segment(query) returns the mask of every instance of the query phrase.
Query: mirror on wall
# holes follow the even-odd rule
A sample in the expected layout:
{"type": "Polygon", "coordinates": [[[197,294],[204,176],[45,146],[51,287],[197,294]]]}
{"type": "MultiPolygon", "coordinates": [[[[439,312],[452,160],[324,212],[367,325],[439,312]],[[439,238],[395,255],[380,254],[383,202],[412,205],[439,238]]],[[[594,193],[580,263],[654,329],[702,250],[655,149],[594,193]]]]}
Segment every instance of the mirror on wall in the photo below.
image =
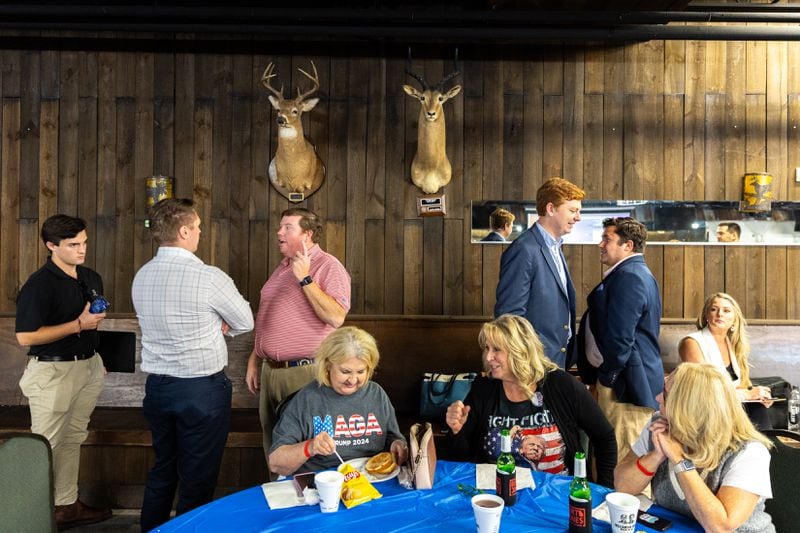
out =
{"type": "MultiPolygon", "coordinates": [[[[772,202],[770,210],[761,212],[741,211],[739,202],[719,201],[588,200],[583,202],[580,222],[575,225],[572,232],[564,237],[565,242],[575,244],[597,244],[602,234],[602,221],[606,218],[631,216],[644,223],[648,229],[648,243],[670,245],[791,245],[800,246],[800,202],[772,202]]],[[[472,202],[471,242],[483,244],[503,244],[490,228],[490,216],[498,208],[505,209],[515,216],[507,241],[511,241],[537,220],[535,201],[482,200],[472,202]]]]}

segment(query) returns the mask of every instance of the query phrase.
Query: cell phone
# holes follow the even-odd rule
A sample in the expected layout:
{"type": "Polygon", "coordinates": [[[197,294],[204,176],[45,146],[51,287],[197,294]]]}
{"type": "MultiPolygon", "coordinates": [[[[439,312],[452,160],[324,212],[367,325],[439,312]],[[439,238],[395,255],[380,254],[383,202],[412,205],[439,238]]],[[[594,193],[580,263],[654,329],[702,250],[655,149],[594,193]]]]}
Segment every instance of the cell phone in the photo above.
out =
{"type": "Polygon", "coordinates": [[[314,478],[314,474],[315,473],[311,472],[306,473],[296,474],[293,479],[293,485],[296,492],[298,498],[304,498],[303,490],[308,487],[315,488],[314,478]]]}
{"type": "Polygon", "coordinates": [[[672,524],[672,522],[664,518],[653,515],[644,511],[639,510],[638,515],[637,522],[641,524],[657,531],[664,531],[670,528],[672,524]]]}

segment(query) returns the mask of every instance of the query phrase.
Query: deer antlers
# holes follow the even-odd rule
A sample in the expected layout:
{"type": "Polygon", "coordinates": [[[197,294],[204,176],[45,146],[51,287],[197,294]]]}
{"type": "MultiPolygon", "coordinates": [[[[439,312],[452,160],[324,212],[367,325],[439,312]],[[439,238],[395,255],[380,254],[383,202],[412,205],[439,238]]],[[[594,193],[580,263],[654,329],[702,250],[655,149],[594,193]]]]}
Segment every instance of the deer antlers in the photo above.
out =
{"type": "Polygon", "coordinates": [[[313,76],[309,74],[305,71],[298,67],[298,71],[305,75],[307,77],[313,81],[313,88],[306,92],[301,94],[299,86],[297,88],[298,95],[297,97],[297,101],[301,101],[310,95],[314,92],[319,89],[320,85],[317,70],[313,61],[311,61],[311,64],[314,74],[313,76]]]}
{"type": "MultiPolygon", "coordinates": [[[[295,101],[300,102],[319,89],[320,86],[318,73],[315,65],[313,61],[310,62],[313,70],[313,76],[301,68],[296,69],[310,79],[313,83],[312,88],[304,93],[301,93],[299,85],[297,88],[298,95],[295,101]]],[[[277,73],[274,72],[275,66],[273,62],[270,62],[261,77],[261,82],[265,88],[274,94],[278,98],[283,100],[283,86],[282,84],[280,90],[276,90],[271,84],[271,79],[276,77],[277,73]]]]}
{"type": "Polygon", "coordinates": [[[434,86],[430,86],[423,77],[412,70],[411,65],[411,49],[409,46],[408,51],[408,57],[407,64],[405,71],[407,74],[417,80],[421,85],[423,90],[435,89],[436,90],[442,92],[445,83],[461,74],[461,73],[457,66],[458,56],[458,48],[455,49],[454,58],[454,67],[453,71],[443,77],[441,81],[434,86]]]}
{"type": "Polygon", "coordinates": [[[271,86],[271,79],[277,76],[277,75],[274,71],[275,66],[273,62],[270,62],[263,73],[261,78],[261,82],[264,87],[271,92],[277,97],[281,99],[283,98],[283,84],[279,92],[271,86]]]}

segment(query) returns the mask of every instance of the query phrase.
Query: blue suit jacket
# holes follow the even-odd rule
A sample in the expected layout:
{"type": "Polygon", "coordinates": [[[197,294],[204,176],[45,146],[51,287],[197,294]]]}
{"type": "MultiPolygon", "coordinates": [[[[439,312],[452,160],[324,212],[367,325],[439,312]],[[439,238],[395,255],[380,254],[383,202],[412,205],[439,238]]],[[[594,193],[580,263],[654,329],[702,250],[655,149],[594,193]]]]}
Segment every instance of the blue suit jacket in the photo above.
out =
{"type": "Polygon", "coordinates": [[[483,238],[482,237],[481,242],[506,242],[502,235],[501,235],[495,231],[492,231],[483,238]]]}
{"type": "Polygon", "coordinates": [[[552,255],[535,224],[513,241],[502,255],[499,281],[496,292],[495,318],[506,313],[523,316],[530,321],[544,346],[545,354],[562,369],[569,368],[575,361],[574,346],[576,318],[575,290],[566,265],[567,291],[563,289],[552,255]],[[569,331],[574,332],[570,340],[569,331]]]}
{"type": "Polygon", "coordinates": [[[587,310],[582,320],[577,342],[578,346],[578,365],[583,382],[593,384],[599,379],[600,383],[614,390],[618,401],[657,409],[656,395],[663,390],[664,374],[658,341],[662,308],[658,284],[646,264],[643,256],[637,256],[626,260],[607,276],[587,297],[587,310]],[[585,358],[585,319],[588,314],[592,334],[604,361],[599,368],[595,368],[585,358]]]}

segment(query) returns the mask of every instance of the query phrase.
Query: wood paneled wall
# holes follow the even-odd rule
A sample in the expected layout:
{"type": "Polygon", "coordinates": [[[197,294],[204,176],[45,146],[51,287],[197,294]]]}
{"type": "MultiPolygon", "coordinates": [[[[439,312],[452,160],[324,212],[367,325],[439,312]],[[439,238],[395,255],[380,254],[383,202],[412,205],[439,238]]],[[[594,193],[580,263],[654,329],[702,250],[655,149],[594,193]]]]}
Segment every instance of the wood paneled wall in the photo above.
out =
{"type": "MultiPolygon", "coordinates": [[[[305,118],[307,130],[327,166],[327,182],[305,204],[326,218],[324,246],[342,260],[353,278],[352,313],[361,314],[491,315],[502,248],[469,244],[471,199],[532,199],[543,179],[559,175],[583,185],[591,199],[636,199],[739,200],[744,172],[772,172],[777,200],[800,200],[800,184],[794,182],[794,167],[800,166],[800,43],[651,41],[620,46],[526,46],[504,53],[462,49],[462,93],[445,105],[448,150],[454,177],[446,189],[448,214],[442,218],[417,218],[409,169],[415,148],[418,103],[403,93],[405,58],[374,46],[374,54],[302,55],[270,52],[269,44],[259,44],[259,54],[221,53],[22,50],[0,50],[2,100],[0,170],[0,312],[13,312],[18,288],[46,257],[38,233],[42,220],[57,212],[80,215],[89,222],[90,256],[87,263],[102,274],[114,312],[131,312],[130,283],[135,272],[155,251],[145,227],[144,177],[154,174],[174,175],[176,195],[195,198],[203,223],[199,257],[227,271],[255,308],[260,288],[279,259],[274,231],[280,212],[290,205],[269,184],[266,168],[275,150],[275,118],[259,80],[265,65],[273,60],[287,92],[304,79],[296,70],[314,60],[321,76],[322,100],[305,118]]],[[[740,300],[749,318],[800,320],[800,249],[789,247],[649,247],[646,256],[663,289],[665,317],[694,317],[706,293],[725,289],[740,300]]],[[[601,276],[598,254],[594,246],[571,246],[566,252],[581,301],[601,276]]],[[[437,81],[452,65],[443,53],[442,59],[414,59],[414,69],[437,81]]]]}

